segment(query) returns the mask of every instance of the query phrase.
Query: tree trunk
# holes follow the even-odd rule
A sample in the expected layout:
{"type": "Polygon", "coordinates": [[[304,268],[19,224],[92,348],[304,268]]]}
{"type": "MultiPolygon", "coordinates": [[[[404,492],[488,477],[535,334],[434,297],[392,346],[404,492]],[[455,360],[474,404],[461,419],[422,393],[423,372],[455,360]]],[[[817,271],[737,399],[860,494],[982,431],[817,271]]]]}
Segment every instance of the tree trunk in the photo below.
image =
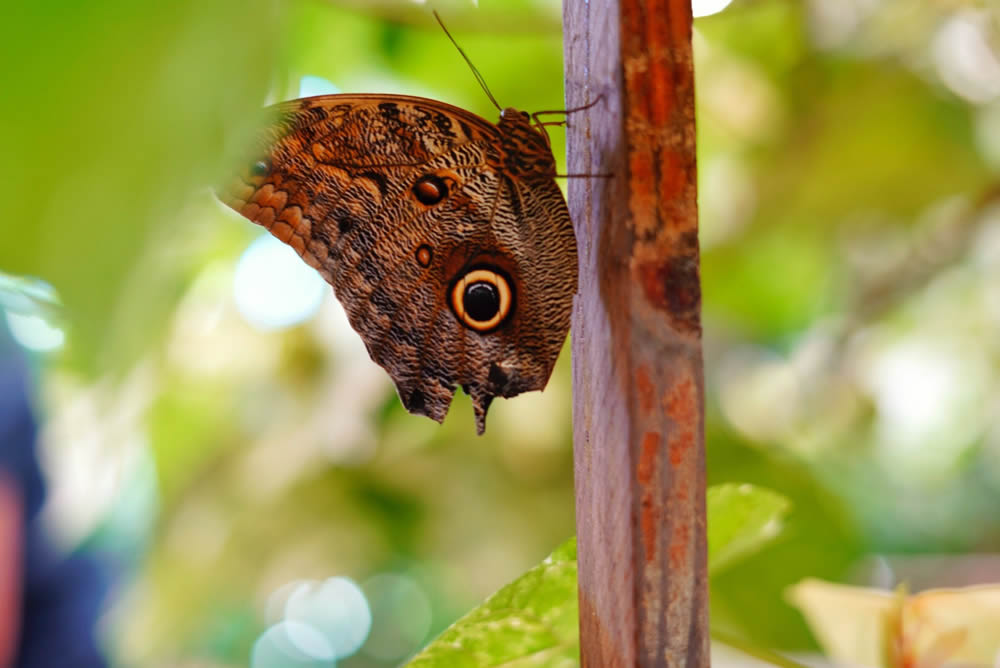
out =
{"type": "Polygon", "coordinates": [[[573,178],[569,184],[569,205],[576,227],[580,256],[580,282],[573,323],[574,425],[578,547],[581,657],[583,666],[709,666],[705,512],[704,439],[704,391],[701,346],[699,258],[697,228],[694,98],[690,0],[579,0],[563,3],[567,108],[577,107],[604,96],[593,108],[569,115],[568,146],[570,174],[611,174],[612,178],[573,178]]]}

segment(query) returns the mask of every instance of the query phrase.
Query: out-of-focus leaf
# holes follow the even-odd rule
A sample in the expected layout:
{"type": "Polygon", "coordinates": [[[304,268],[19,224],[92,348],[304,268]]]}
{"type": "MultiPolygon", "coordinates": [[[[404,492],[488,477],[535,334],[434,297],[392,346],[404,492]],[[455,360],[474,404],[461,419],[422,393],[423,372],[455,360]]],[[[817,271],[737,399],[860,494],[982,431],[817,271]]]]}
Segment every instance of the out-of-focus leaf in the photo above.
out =
{"type": "Polygon", "coordinates": [[[734,484],[730,483],[709,487],[707,494],[709,573],[715,573],[756,551],[765,543],[777,535],[781,527],[781,521],[790,508],[790,502],[784,497],[772,491],[748,484],[734,484]]]}
{"type": "Polygon", "coordinates": [[[543,562],[497,592],[480,606],[458,621],[407,664],[411,668],[432,668],[438,666],[452,668],[485,668],[493,666],[571,667],[579,664],[576,541],[574,537],[562,545],[543,562]]]}
{"type": "Polygon", "coordinates": [[[195,260],[185,253],[166,263],[156,253],[183,243],[192,231],[181,211],[193,191],[213,185],[236,152],[264,98],[278,35],[274,0],[183,0],[160,5],[119,0],[98,0],[84,3],[60,2],[21,3],[0,25],[0,58],[9,63],[0,104],[0,143],[4,148],[0,179],[8,196],[0,223],[0,271],[43,279],[53,286],[64,304],[70,347],[78,366],[88,370],[121,368],[157,336],[180,291],[177,283],[195,260]]]}
{"type": "Polygon", "coordinates": [[[801,329],[830,307],[829,291],[833,259],[828,247],[819,242],[814,232],[783,228],[763,228],[741,244],[712,249],[705,253],[703,284],[706,297],[711,297],[713,304],[706,306],[706,314],[770,335],[801,329]]]}
{"type": "Polygon", "coordinates": [[[802,462],[751,446],[738,440],[733,432],[724,428],[709,402],[707,419],[706,440],[710,445],[705,456],[711,490],[714,485],[732,481],[746,481],[766,489],[780,489],[795,509],[782,520],[782,533],[764,549],[742,559],[736,567],[712,573],[710,607],[714,624],[758,645],[773,648],[813,648],[812,637],[800,614],[783,600],[782,594],[789,585],[809,576],[836,579],[863,555],[863,544],[851,519],[802,462]],[[767,614],[749,614],[749,610],[760,610],[766,605],[767,614]]]}
{"type": "Polygon", "coordinates": [[[928,590],[912,596],[880,590],[836,584],[808,578],[788,590],[788,598],[802,612],[830,659],[844,665],[888,666],[933,665],[993,665],[1000,650],[1000,587],[994,585],[951,589],[928,590]]]}

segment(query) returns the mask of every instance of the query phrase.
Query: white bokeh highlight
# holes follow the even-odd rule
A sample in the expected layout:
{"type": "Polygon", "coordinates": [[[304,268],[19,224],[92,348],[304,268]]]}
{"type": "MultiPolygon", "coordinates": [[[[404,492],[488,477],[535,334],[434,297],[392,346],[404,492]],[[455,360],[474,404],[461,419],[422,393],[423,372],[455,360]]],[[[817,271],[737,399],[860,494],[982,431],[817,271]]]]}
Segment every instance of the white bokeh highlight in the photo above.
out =
{"type": "Polygon", "coordinates": [[[692,13],[695,18],[707,16],[720,12],[730,5],[733,0],[692,0],[692,13]]]}
{"type": "Polygon", "coordinates": [[[38,352],[47,352],[56,350],[63,346],[66,338],[63,330],[51,324],[44,318],[36,314],[24,314],[11,311],[6,311],[6,319],[11,335],[21,345],[30,350],[38,352]]]}
{"type": "Polygon", "coordinates": [[[990,16],[987,11],[964,10],[957,12],[939,28],[933,43],[933,57],[940,78],[951,91],[971,102],[982,104],[1000,98],[1000,54],[993,48],[988,37],[990,16]]]}

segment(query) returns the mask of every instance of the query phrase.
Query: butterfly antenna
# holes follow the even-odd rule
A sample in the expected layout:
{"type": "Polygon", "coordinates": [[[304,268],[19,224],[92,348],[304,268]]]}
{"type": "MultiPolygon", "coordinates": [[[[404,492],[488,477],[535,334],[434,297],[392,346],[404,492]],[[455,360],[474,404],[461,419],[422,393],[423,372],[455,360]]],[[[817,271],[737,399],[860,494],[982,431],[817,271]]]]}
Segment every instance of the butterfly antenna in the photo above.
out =
{"type": "Polygon", "coordinates": [[[446,35],[468,64],[476,79],[490,100],[498,110],[502,111],[502,109],[489,89],[484,79],[470,59],[449,32],[443,22],[436,10],[433,10],[433,14],[439,24],[446,35]]]}

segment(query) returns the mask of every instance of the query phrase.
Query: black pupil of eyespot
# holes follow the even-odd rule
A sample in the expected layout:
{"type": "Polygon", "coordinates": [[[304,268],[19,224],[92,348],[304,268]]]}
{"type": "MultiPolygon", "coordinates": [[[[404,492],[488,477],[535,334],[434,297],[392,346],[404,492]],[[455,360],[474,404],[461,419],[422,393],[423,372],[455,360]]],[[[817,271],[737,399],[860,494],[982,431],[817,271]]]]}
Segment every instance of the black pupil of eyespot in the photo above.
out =
{"type": "Polygon", "coordinates": [[[485,282],[477,282],[467,286],[464,297],[464,305],[466,314],[475,321],[482,322],[488,321],[496,315],[500,307],[500,297],[496,286],[485,282]]]}
{"type": "Polygon", "coordinates": [[[269,166],[267,162],[263,160],[261,160],[254,163],[251,170],[254,176],[266,176],[269,171],[269,166]]]}

